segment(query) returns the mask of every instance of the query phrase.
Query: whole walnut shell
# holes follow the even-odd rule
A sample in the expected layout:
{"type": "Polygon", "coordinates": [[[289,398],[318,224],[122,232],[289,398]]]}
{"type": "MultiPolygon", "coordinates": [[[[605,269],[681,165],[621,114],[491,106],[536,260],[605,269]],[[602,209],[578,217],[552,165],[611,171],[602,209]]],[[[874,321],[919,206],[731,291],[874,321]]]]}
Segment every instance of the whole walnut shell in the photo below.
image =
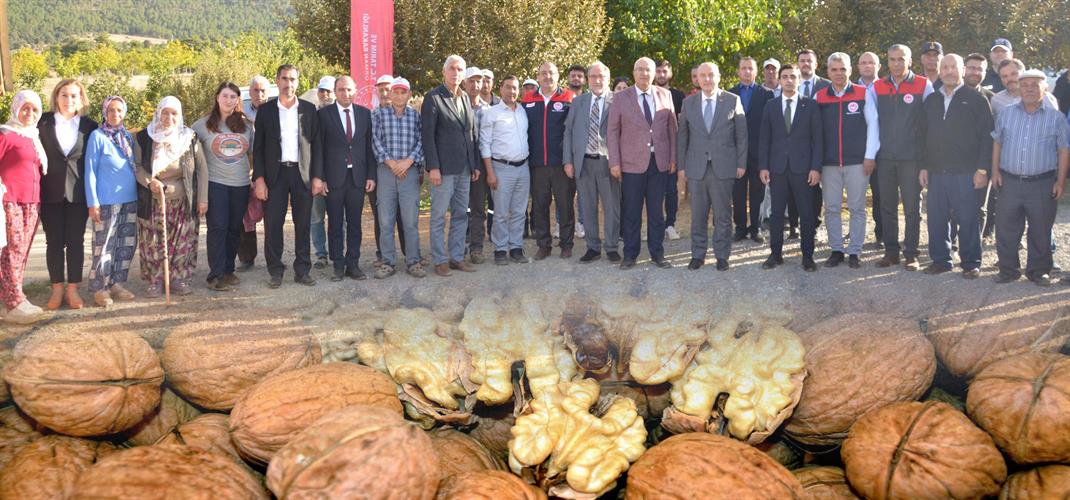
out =
{"type": "Polygon", "coordinates": [[[844,470],[837,467],[825,466],[807,467],[795,470],[793,473],[802,485],[804,492],[803,499],[808,500],[855,500],[859,498],[851,489],[847,482],[844,470]]]}
{"type": "Polygon", "coordinates": [[[241,397],[230,414],[230,429],[233,441],[243,457],[255,462],[265,463],[294,436],[321,417],[348,406],[359,404],[383,407],[402,415],[402,406],[396,394],[396,384],[387,376],[369,367],[348,363],[328,363],[280,373],[268,378],[255,385],[241,397]]]}
{"type": "Polygon", "coordinates": [[[869,499],[942,498],[965,499],[996,495],[1008,472],[1002,456],[989,435],[977,427],[963,414],[945,403],[931,401],[895,403],[866,413],[853,426],[842,446],[841,453],[849,483],[862,496],[869,499]]]}
{"type": "Polygon", "coordinates": [[[60,332],[42,332],[25,338],[16,346],[12,360],[4,366],[4,380],[8,383],[14,399],[22,411],[46,427],[70,436],[95,436],[115,434],[127,430],[145,419],[159,405],[164,374],[157,356],[149,344],[138,335],[129,331],[89,332],[64,331],[60,332]]]}
{"type": "Polygon", "coordinates": [[[467,434],[447,428],[440,428],[428,433],[437,457],[444,479],[457,475],[469,472],[483,470],[506,470],[505,463],[479,442],[467,434]]]}
{"type": "Polygon", "coordinates": [[[805,359],[808,376],[803,387],[800,401],[783,429],[793,440],[810,445],[835,445],[842,441],[853,423],[867,411],[897,402],[918,400],[931,384],[936,368],[936,360],[932,346],[912,320],[868,314],[848,314],[821,321],[800,334],[806,350],[805,359]]]}
{"type": "Polygon", "coordinates": [[[1015,473],[1009,476],[1000,493],[999,500],[1032,500],[1065,499],[1070,498],[1070,465],[1047,465],[1033,469],[1015,473]]]}
{"type": "Polygon", "coordinates": [[[92,465],[99,459],[116,450],[115,446],[110,443],[57,435],[49,435],[41,438],[21,448],[0,472],[0,498],[31,500],[40,499],[69,498],[73,492],[74,484],[85,469],[92,465]]]}
{"type": "Polygon", "coordinates": [[[969,386],[967,398],[967,411],[976,423],[991,435],[996,443],[1011,459],[1020,464],[1033,464],[1049,462],[1070,462],[1070,356],[1052,353],[1026,353],[1003,359],[989,365],[976,376],[969,386]]]}
{"type": "Polygon", "coordinates": [[[267,486],[279,499],[296,498],[326,498],[405,499],[426,500],[434,498],[442,474],[429,436],[415,424],[405,421],[397,411],[372,406],[354,405],[325,416],[298,434],[284,447],[276,453],[267,470],[267,486]]]}
{"type": "Polygon", "coordinates": [[[225,500],[268,499],[267,493],[251,473],[245,468],[225,456],[188,446],[167,444],[135,447],[108,455],[84,471],[75,485],[73,499],[132,498],[159,498],[225,500]]]}
{"type": "Polygon", "coordinates": [[[437,495],[437,500],[546,500],[547,496],[543,491],[528,484],[516,475],[504,471],[494,470],[479,470],[460,474],[444,479],[437,495]]]}
{"type": "Polygon", "coordinates": [[[319,343],[308,328],[295,322],[294,318],[278,317],[277,313],[260,309],[242,310],[229,309],[180,325],[164,341],[160,357],[170,385],[188,400],[204,408],[216,410],[230,410],[241,395],[258,382],[275,374],[320,363],[321,353],[319,343]]]}
{"type": "Polygon", "coordinates": [[[221,454],[244,464],[231,439],[229,428],[228,415],[215,413],[205,413],[188,422],[182,423],[160,438],[157,444],[181,444],[221,454]]]}
{"type": "Polygon", "coordinates": [[[673,436],[646,451],[632,466],[628,474],[626,499],[693,499],[698,492],[716,492],[717,496],[734,500],[782,498],[801,498],[803,494],[802,486],[794,475],[766,454],[749,445],[728,437],[704,433],[687,433],[673,436]]]}

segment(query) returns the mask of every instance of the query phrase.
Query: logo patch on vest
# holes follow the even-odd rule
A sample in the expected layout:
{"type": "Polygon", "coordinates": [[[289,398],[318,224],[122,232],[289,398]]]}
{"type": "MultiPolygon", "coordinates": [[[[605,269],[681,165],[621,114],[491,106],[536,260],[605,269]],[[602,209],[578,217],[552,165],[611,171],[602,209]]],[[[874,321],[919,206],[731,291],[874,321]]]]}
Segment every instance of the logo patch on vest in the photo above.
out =
{"type": "Polygon", "coordinates": [[[564,107],[562,103],[560,102],[556,102],[555,104],[554,102],[553,109],[555,111],[561,111],[563,108],[564,107]]]}
{"type": "Polygon", "coordinates": [[[524,107],[528,108],[532,108],[536,106],[534,105],[537,103],[529,103],[524,107]]]}
{"type": "Polygon", "coordinates": [[[852,114],[856,114],[858,112],[859,106],[857,102],[850,102],[847,107],[848,111],[848,113],[852,114]]]}
{"type": "Polygon", "coordinates": [[[914,100],[914,98],[913,94],[907,94],[903,96],[903,102],[907,104],[911,104],[914,100]]]}

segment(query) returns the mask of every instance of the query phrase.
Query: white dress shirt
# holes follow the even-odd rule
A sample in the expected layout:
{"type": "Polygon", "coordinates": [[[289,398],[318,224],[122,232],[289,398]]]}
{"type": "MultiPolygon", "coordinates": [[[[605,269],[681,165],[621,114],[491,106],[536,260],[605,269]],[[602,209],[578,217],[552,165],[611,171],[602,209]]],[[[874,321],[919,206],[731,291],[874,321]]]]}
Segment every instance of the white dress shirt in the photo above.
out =
{"type": "Polygon", "coordinates": [[[300,157],[299,146],[299,115],[298,111],[299,103],[295,98],[294,104],[290,108],[286,108],[279,99],[277,103],[279,110],[281,156],[280,161],[285,162],[299,162],[300,157]]]}
{"type": "Polygon", "coordinates": [[[516,162],[526,160],[529,154],[527,133],[528,123],[526,112],[517,102],[512,110],[503,101],[495,105],[483,108],[479,126],[479,142],[481,158],[495,158],[508,161],[516,162]]]}
{"type": "Polygon", "coordinates": [[[798,110],[799,101],[802,96],[800,93],[796,92],[793,96],[789,98],[782,95],[782,112],[782,117],[787,108],[787,103],[790,98],[791,101],[791,117],[793,125],[795,121],[794,116],[798,110]]]}
{"type": "Polygon", "coordinates": [[[78,133],[80,121],[80,115],[75,115],[70,119],[66,119],[58,112],[54,113],[56,137],[64,155],[69,155],[71,151],[77,142],[78,133]]]}
{"type": "Polygon", "coordinates": [[[594,95],[592,92],[591,101],[591,109],[588,109],[588,116],[590,116],[590,113],[596,104],[599,106],[599,124],[606,119],[605,112],[605,103],[607,92],[604,91],[601,95],[594,95]]]}

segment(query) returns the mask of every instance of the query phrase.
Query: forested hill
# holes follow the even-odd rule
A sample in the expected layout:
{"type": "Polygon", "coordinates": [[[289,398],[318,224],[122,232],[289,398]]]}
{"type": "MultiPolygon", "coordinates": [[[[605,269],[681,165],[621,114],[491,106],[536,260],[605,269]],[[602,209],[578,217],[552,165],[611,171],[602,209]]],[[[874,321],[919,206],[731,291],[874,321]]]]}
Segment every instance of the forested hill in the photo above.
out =
{"type": "Polygon", "coordinates": [[[12,45],[17,48],[28,44],[36,45],[58,43],[73,37],[103,33],[187,40],[213,40],[229,38],[244,31],[276,32],[284,29],[292,11],[288,0],[8,0],[9,18],[12,45]]]}

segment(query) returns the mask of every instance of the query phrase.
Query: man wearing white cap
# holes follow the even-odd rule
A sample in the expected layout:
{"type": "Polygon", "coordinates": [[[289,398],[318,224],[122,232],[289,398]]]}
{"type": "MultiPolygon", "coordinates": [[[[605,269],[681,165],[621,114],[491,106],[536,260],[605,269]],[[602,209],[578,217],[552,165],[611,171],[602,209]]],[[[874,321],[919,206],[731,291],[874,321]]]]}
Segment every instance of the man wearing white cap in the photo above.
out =
{"type": "Polygon", "coordinates": [[[534,91],[538,86],[538,82],[535,80],[530,78],[525,80],[522,84],[521,95],[526,95],[534,91]]]}
{"type": "MultiPolygon", "coordinates": [[[[481,264],[486,261],[483,252],[483,243],[489,233],[487,211],[487,204],[489,193],[486,176],[480,176],[480,178],[472,181],[469,200],[469,221],[467,238],[469,259],[472,264],[481,264]]],[[[481,97],[484,87],[483,72],[480,68],[472,66],[465,69],[463,87],[470,101],[471,106],[475,113],[477,130],[479,126],[482,112],[488,105],[481,97]]]]}
{"type": "Polygon", "coordinates": [[[425,159],[431,186],[431,213],[430,234],[432,257],[438,276],[451,276],[451,269],[474,273],[476,269],[464,259],[464,245],[468,222],[467,212],[471,182],[482,175],[478,157],[476,119],[469,100],[461,88],[466,66],[464,59],[457,55],[450,55],[443,64],[443,83],[425,96],[421,114],[421,133],[425,159]],[[446,211],[450,211],[450,224],[448,241],[446,235],[446,211]]]}
{"type": "Polygon", "coordinates": [[[392,75],[383,74],[376,80],[375,87],[376,92],[372,102],[372,108],[385,107],[391,107],[389,95],[394,78],[392,75]]]}
{"type": "MultiPolygon", "coordinates": [[[[326,195],[313,195],[311,218],[311,239],[315,255],[314,268],[319,269],[325,268],[329,263],[325,222],[326,212],[326,195]]],[[[317,109],[322,109],[333,104],[335,100],[334,88],[335,84],[335,77],[327,75],[321,78],[317,86],[317,109]]]]}
{"type": "Polygon", "coordinates": [[[501,100],[499,97],[493,94],[495,79],[493,71],[486,69],[482,69],[483,80],[483,84],[481,96],[484,102],[491,106],[497,105],[501,100]]]}
{"type": "Polygon", "coordinates": [[[993,133],[992,184],[1000,190],[996,215],[996,241],[999,270],[996,283],[1005,283],[1017,280],[1022,275],[1018,250],[1022,234],[1026,233],[1028,253],[1025,274],[1029,280],[1040,286],[1048,286],[1051,282],[1049,274],[1053,267],[1051,231],[1055,221],[1058,200],[1062,197],[1070,161],[1070,126],[1059,111],[1043,104],[1048,87],[1045,74],[1038,69],[1021,72],[1018,79],[1021,101],[1007,107],[998,115],[993,133]]]}
{"type": "Polygon", "coordinates": [[[423,160],[422,141],[420,131],[420,116],[408,103],[411,96],[411,89],[408,80],[399,77],[391,84],[390,107],[378,107],[372,112],[373,134],[373,143],[378,166],[377,185],[378,199],[383,203],[379,214],[382,237],[381,245],[383,264],[374,274],[377,279],[387,278],[395,273],[397,257],[393,238],[394,228],[399,216],[403,229],[400,244],[405,254],[408,274],[418,278],[427,276],[420,263],[418,223],[420,195],[419,165],[423,160]]]}
{"type": "Polygon", "coordinates": [[[774,97],[779,96],[779,80],[778,75],[781,64],[776,58],[768,58],[763,63],[763,87],[770,91],[774,92],[774,97]]]}
{"type": "Polygon", "coordinates": [[[317,109],[321,109],[329,105],[334,103],[335,99],[334,91],[335,77],[327,75],[321,78],[317,86],[317,109]]]}

